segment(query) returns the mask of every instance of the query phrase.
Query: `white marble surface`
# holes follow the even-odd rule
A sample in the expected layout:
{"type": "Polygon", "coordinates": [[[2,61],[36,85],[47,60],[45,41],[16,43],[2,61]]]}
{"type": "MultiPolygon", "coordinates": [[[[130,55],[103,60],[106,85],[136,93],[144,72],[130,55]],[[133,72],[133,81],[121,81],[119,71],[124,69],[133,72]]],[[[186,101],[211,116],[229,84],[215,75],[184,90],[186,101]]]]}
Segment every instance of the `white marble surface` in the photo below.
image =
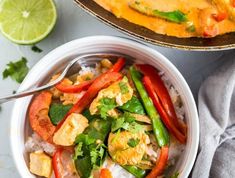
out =
{"type": "MultiPolygon", "coordinates": [[[[28,59],[28,65],[31,67],[43,56],[55,48],[69,41],[82,37],[93,35],[105,35],[126,36],[116,30],[101,23],[101,22],[87,14],[80,9],[70,0],[56,0],[58,12],[58,20],[54,31],[44,40],[37,45],[44,51],[41,53],[35,53],[27,46],[22,46],[16,45],[7,40],[2,36],[0,34],[0,73],[2,73],[8,61],[17,60],[23,56],[28,59]]],[[[220,52],[192,52],[182,51],[153,46],[149,44],[148,45],[164,54],[176,66],[186,79],[193,93],[196,101],[197,99],[197,95],[201,82],[226,59],[218,59],[223,55],[232,51],[220,52]]],[[[13,102],[2,104],[2,110],[0,113],[0,141],[1,145],[0,150],[0,178],[16,178],[20,177],[16,169],[13,161],[11,157],[11,153],[9,141],[10,121],[9,122],[13,102]]],[[[0,95],[9,94],[14,90],[17,90],[19,85],[10,79],[3,80],[0,76],[0,95]]]]}

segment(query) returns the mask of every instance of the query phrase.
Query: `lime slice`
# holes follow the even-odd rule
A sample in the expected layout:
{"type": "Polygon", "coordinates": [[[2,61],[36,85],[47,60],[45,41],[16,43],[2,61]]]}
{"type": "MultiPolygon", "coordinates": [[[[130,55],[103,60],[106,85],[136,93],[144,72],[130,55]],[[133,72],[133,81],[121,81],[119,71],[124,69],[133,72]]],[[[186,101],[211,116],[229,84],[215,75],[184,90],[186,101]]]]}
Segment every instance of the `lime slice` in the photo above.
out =
{"type": "Polygon", "coordinates": [[[19,44],[33,44],[38,42],[46,37],[50,33],[54,26],[56,22],[57,15],[55,6],[52,0],[0,0],[0,30],[2,34],[12,41],[19,44]]]}

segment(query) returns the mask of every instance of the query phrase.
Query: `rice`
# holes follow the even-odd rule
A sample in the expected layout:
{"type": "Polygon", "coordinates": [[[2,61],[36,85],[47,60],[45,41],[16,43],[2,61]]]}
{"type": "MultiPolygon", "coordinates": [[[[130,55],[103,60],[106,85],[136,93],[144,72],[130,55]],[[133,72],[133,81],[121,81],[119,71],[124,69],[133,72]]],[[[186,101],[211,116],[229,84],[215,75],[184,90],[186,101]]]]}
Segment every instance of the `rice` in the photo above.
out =
{"type": "Polygon", "coordinates": [[[159,74],[165,85],[168,91],[175,109],[177,117],[182,120],[184,120],[185,114],[185,109],[182,103],[182,101],[178,92],[175,88],[171,83],[169,79],[164,73],[165,72],[159,72],[159,74]]]}
{"type": "Polygon", "coordinates": [[[37,151],[43,151],[48,154],[52,156],[54,154],[55,150],[55,149],[54,145],[51,144],[42,140],[39,135],[38,135],[35,133],[33,133],[31,137],[29,137],[25,144],[25,148],[26,152],[30,152],[29,153],[37,151]]]}

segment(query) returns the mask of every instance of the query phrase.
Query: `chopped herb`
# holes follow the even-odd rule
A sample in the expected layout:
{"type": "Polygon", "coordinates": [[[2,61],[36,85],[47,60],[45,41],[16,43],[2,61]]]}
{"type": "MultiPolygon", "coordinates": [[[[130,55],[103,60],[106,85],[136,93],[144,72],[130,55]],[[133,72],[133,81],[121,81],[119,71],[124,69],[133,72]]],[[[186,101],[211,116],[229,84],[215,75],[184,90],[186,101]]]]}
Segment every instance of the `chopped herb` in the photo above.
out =
{"type": "Polygon", "coordinates": [[[40,52],[44,51],[35,45],[34,44],[31,48],[32,51],[39,53],[42,53],[40,52]]]}
{"type": "Polygon", "coordinates": [[[15,82],[21,83],[27,74],[29,70],[28,65],[27,67],[27,62],[26,58],[22,57],[21,59],[15,62],[11,62],[7,64],[7,68],[3,71],[2,76],[3,74],[3,79],[8,78],[6,77],[11,77],[11,79],[17,81],[15,82]]]}
{"type": "Polygon", "coordinates": [[[141,102],[137,97],[134,96],[130,99],[132,100],[130,100],[121,106],[117,107],[120,109],[124,111],[128,111],[129,112],[139,114],[143,114],[141,115],[145,114],[145,111],[143,106],[141,102]]]}
{"type": "Polygon", "coordinates": [[[80,134],[76,137],[75,142],[76,144],[81,142],[85,144],[85,145],[89,145],[95,143],[95,139],[91,137],[87,134],[82,134],[84,133],[80,134]]]}
{"type": "Polygon", "coordinates": [[[52,103],[52,105],[50,107],[49,111],[49,115],[51,122],[55,125],[57,125],[64,117],[70,109],[71,109],[72,105],[65,105],[57,103],[52,103]]]}
{"type": "Polygon", "coordinates": [[[101,118],[102,118],[106,119],[108,115],[108,111],[109,111],[116,107],[116,103],[115,98],[110,98],[104,97],[106,98],[103,98],[99,100],[100,104],[98,107],[99,112],[101,116],[101,118]]]}
{"type": "Polygon", "coordinates": [[[137,139],[131,138],[128,140],[128,144],[127,142],[128,146],[129,146],[133,148],[137,146],[139,144],[140,140],[141,139],[135,138],[137,139]]]}
{"type": "Polygon", "coordinates": [[[139,132],[142,128],[142,126],[136,122],[135,123],[135,119],[134,117],[129,114],[131,113],[125,113],[120,117],[118,118],[113,120],[111,128],[112,133],[113,132],[115,132],[121,129],[127,130],[134,133],[139,132]]]}
{"type": "Polygon", "coordinates": [[[83,142],[79,142],[76,146],[75,148],[75,152],[73,158],[74,160],[77,159],[78,156],[83,156],[83,153],[82,148],[83,142]]]}
{"type": "Polygon", "coordinates": [[[105,152],[107,147],[103,144],[99,144],[98,146],[97,144],[97,147],[92,149],[90,153],[91,159],[91,164],[93,165],[93,169],[94,168],[98,166],[99,168],[102,164],[105,156],[105,152]]]}
{"type": "Polygon", "coordinates": [[[12,94],[16,94],[16,92],[17,91],[13,90],[12,94]]]}
{"type": "Polygon", "coordinates": [[[174,173],[174,174],[169,177],[171,178],[178,178],[179,174],[179,172],[178,172],[174,173]]]}
{"type": "Polygon", "coordinates": [[[119,86],[122,94],[125,94],[129,92],[129,90],[127,84],[128,80],[127,77],[123,77],[122,81],[119,82],[119,86]]]}
{"type": "Polygon", "coordinates": [[[130,4],[128,5],[133,9],[139,12],[148,16],[158,17],[169,21],[177,23],[181,23],[187,21],[187,15],[182,12],[178,10],[165,12],[166,11],[163,11],[155,10],[147,6],[144,5],[137,0],[133,2],[128,3],[130,4]]]}

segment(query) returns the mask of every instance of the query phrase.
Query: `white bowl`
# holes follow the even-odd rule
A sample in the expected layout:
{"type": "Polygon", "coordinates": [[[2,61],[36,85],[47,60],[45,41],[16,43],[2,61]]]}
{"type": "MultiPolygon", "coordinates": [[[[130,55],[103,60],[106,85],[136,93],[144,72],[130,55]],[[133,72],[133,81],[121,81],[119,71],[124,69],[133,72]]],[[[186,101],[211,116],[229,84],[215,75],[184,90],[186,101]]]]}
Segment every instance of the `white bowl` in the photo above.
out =
{"type": "MultiPolygon", "coordinates": [[[[93,36],[79,39],[72,41],[61,46],[52,51],[40,60],[31,70],[21,85],[18,91],[26,90],[29,88],[37,86],[44,81],[49,79],[50,74],[54,72],[65,63],[72,59],[73,57],[82,53],[86,53],[106,51],[114,51],[126,54],[138,59],[137,61],[151,64],[160,70],[165,72],[165,73],[179,93],[185,106],[186,116],[186,120],[188,127],[188,137],[185,151],[176,165],[175,170],[180,172],[180,177],[185,178],[189,175],[196,157],[199,139],[199,124],[197,111],[194,99],[190,90],[185,80],[173,64],[165,57],[158,52],[142,44],[130,40],[117,37],[103,36],[93,36]]],[[[29,105],[32,96],[27,97],[16,100],[13,108],[11,120],[11,147],[15,164],[21,176],[25,178],[35,177],[28,171],[28,155],[25,153],[24,144],[27,138],[31,133],[29,127],[29,123],[26,119],[28,105],[29,105]]]]}

